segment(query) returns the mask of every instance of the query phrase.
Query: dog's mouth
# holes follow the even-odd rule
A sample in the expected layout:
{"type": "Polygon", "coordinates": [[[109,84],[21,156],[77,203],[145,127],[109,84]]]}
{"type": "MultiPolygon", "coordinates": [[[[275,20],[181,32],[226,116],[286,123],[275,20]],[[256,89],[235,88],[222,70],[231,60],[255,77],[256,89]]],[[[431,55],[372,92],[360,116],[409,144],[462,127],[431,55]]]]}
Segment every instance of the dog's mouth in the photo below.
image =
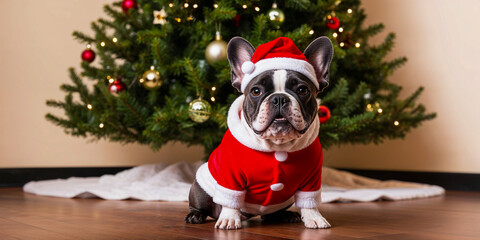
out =
{"type": "Polygon", "coordinates": [[[286,118],[279,114],[280,115],[278,115],[273,119],[272,123],[279,124],[285,123],[289,123],[290,122],[286,119],[288,118],[286,118]]]}
{"type": "Polygon", "coordinates": [[[296,118],[292,116],[288,117],[283,114],[287,114],[284,112],[279,112],[275,117],[270,120],[270,125],[269,123],[267,129],[272,127],[275,128],[280,129],[284,129],[284,131],[293,131],[297,132],[301,134],[305,133],[308,128],[308,124],[305,126],[299,127],[298,124],[295,124],[296,120],[298,123],[298,119],[294,119],[296,118]]]}
{"type": "Polygon", "coordinates": [[[266,120],[267,124],[264,125],[263,128],[259,129],[252,128],[256,134],[261,135],[262,135],[267,131],[270,129],[275,129],[278,131],[290,131],[295,130],[295,129],[287,117],[283,116],[280,112],[274,117],[270,117],[266,120]]]}

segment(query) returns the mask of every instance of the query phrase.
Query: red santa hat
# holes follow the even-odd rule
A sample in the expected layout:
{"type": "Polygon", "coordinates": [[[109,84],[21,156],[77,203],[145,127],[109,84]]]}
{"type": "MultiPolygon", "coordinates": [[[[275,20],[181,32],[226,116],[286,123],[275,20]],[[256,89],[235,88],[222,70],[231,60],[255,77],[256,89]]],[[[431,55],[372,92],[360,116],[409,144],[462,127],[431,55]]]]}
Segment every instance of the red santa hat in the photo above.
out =
{"type": "Polygon", "coordinates": [[[256,49],[250,61],[247,61],[243,63],[241,68],[243,73],[245,74],[242,80],[241,87],[241,91],[243,92],[248,84],[253,78],[266,71],[279,69],[292,70],[301,73],[313,82],[318,90],[319,88],[319,84],[317,80],[313,66],[309,63],[304,55],[293,42],[292,40],[286,37],[279,37],[279,38],[261,45],[256,49]]]}

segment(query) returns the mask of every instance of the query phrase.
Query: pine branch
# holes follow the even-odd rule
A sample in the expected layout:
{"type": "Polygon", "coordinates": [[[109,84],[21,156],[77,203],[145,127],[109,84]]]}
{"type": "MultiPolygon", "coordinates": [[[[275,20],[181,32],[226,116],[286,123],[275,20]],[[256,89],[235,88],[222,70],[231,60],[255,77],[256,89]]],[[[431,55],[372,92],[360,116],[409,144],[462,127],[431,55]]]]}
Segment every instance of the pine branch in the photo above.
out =
{"type": "Polygon", "coordinates": [[[77,31],[75,31],[71,34],[73,35],[75,39],[79,40],[80,42],[87,43],[87,44],[94,43],[95,41],[95,39],[89,36],[87,36],[87,35],[77,31]]]}
{"type": "Polygon", "coordinates": [[[83,83],[81,78],[76,74],[73,68],[70,68],[69,71],[71,80],[73,81],[76,86],[76,92],[78,92],[80,96],[80,98],[84,103],[88,103],[90,102],[89,100],[90,96],[89,92],[87,88],[83,83]]]}
{"type": "Polygon", "coordinates": [[[361,82],[353,94],[350,94],[344,102],[345,103],[340,105],[339,109],[341,109],[341,116],[343,116],[347,117],[359,107],[359,104],[363,102],[362,100],[364,95],[370,91],[367,86],[364,82],[361,82]]]}
{"type": "MultiPolygon", "coordinates": [[[[121,104],[118,106],[125,106],[128,110],[141,124],[145,124],[145,120],[140,115],[141,110],[139,110],[140,108],[138,104],[132,97],[127,94],[129,93],[124,93],[122,92],[117,98],[121,104]]],[[[116,108],[119,110],[122,110],[120,107],[120,109],[116,108]]]]}
{"type": "Polygon", "coordinates": [[[306,0],[287,0],[286,2],[285,0],[285,5],[288,9],[289,8],[300,10],[308,10],[310,6],[311,6],[310,1],[306,0]]]}
{"type": "Polygon", "coordinates": [[[344,79],[343,78],[339,80],[339,81],[331,91],[326,94],[322,99],[322,104],[327,105],[334,105],[344,100],[346,97],[348,93],[348,82],[344,79]]]}
{"type": "Polygon", "coordinates": [[[113,7],[109,5],[105,5],[103,9],[106,14],[114,19],[118,19],[116,20],[121,21],[123,19],[125,19],[125,14],[123,12],[119,11],[116,10],[112,8],[113,7]]]}
{"type": "Polygon", "coordinates": [[[204,84],[203,77],[203,75],[200,69],[199,70],[197,65],[197,67],[193,66],[193,63],[191,59],[185,58],[183,62],[183,63],[185,67],[185,72],[187,75],[188,82],[191,89],[196,91],[198,97],[203,95],[203,89],[207,89],[209,87],[204,84]]]}

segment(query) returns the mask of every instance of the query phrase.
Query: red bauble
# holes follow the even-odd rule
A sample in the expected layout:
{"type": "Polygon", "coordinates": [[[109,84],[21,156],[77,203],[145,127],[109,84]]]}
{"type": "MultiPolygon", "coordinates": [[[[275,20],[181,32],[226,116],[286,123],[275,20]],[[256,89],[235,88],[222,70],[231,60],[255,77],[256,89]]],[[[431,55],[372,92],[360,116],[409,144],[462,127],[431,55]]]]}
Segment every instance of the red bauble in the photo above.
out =
{"type": "Polygon", "coordinates": [[[319,108],[318,112],[320,123],[324,123],[328,121],[329,120],[331,116],[331,112],[330,112],[329,108],[323,105],[322,104],[319,108]]]}
{"type": "Polygon", "coordinates": [[[338,18],[336,17],[331,16],[327,18],[327,22],[326,24],[329,29],[335,30],[339,28],[340,24],[340,22],[338,18]]]}
{"type": "Polygon", "coordinates": [[[137,2],[134,0],[123,0],[122,5],[121,3],[122,10],[123,8],[124,13],[128,13],[129,9],[133,9],[132,8],[136,9],[137,7],[137,2]]]}
{"type": "Polygon", "coordinates": [[[236,16],[234,18],[235,22],[235,26],[238,28],[240,24],[241,15],[240,14],[236,14],[236,16]]]}
{"type": "Polygon", "coordinates": [[[108,89],[114,96],[118,96],[119,93],[126,89],[126,88],[125,84],[121,81],[121,78],[118,78],[112,82],[108,85],[108,89]]]}
{"type": "Polygon", "coordinates": [[[94,61],[95,57],[95,52],[89,48],[88,48],[82,52],[81,56],[82,60],[90,63],[94,61]]]}

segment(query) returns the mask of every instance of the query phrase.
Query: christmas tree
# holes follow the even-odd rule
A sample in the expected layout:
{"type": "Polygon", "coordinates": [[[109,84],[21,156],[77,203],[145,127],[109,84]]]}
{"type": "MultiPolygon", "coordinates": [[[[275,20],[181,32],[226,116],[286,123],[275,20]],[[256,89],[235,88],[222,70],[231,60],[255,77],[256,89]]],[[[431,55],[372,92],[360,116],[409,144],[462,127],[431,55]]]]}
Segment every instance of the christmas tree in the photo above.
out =
{"type": "Polygon", "coordinates": [[[204,146],[206,153],[210,153],[219,143],[227,127],[226,117],[229,106],[239,94],[231,85],[229,65],[225,55],[226,41],[235,36],[241,36],[256,46],[282,36],[290,37],[302,51],[316,37],[327,36],[333,41],[335,54],[330,69],[330,85],[318,97],[321,101],[320,115],[322,123],[319,135],[323,148],[346,143],[379,143],[386,139],[404,137],[408,131],[435,117],[435,113],[427,113],[424,106],[416,102],[423,89],[421,87],[404,100],[399,98],[401,87],[387,80],[394,70],[406,62],[404,57],[386,61],[385,57],[393,48],[395,35],[391,32],[380,45],[373,46],[369,44],[368,39],[384,30],[383,24],[363,25],[366,16],[358,0],[344,0],[310,1],[306,0],[268,1],[241,1],[237,0],[207,1],[124,0],[104,7],[104,12],[110,17],[99,19],[91,24],[95,36],[76,32],[72,35],[80,42],[88,45],[82,55],[81,72],[69,68],[72,83],[60,85],[66,95],[64,101],[48,100],[47,105],[64,109],[65,117],[47,114],[46,118],[64,129],[67,134],[95,139],[107,139],[118,142],[148,144],[153,149],[158,149],[169,141],[179,141],[189,145],[199,144],[204,146]]]}

